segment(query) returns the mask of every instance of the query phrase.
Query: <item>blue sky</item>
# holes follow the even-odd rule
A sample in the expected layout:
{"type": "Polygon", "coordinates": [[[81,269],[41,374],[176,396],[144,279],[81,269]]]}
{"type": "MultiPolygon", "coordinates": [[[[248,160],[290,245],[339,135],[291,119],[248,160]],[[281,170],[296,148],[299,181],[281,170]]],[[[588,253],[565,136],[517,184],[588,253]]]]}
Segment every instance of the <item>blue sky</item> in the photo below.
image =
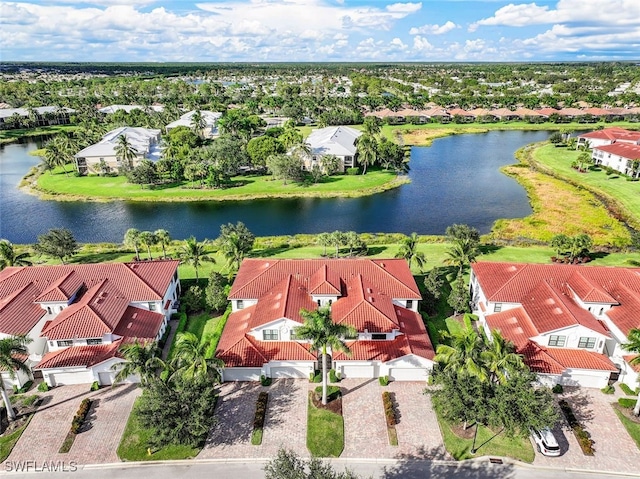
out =
{"type": "Polygon", "coordinates": [[[532,2],[493,0],[395,0],[121,0],[33,0],[16,2],[0,1],[0,59],[40,61],[207,61],[518,61],[553,61],[640,60],[640,0],[539,0],[532,2]]]}

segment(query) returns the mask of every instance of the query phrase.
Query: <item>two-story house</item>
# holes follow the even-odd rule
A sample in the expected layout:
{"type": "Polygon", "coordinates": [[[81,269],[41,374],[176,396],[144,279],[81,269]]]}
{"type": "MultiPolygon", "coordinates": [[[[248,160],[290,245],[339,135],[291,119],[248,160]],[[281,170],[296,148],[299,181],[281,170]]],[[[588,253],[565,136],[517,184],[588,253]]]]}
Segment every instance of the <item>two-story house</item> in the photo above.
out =
{"type": "MultiPolygon", "coordinates": [[[[10,267],[0,272],[0,338],[23,334],[34,340],[28,345],[29,355],[26,363],[50,385],[89,383],[97,380],[101,384],[112,384],[115,374],[111,367],[122,360],[117,353],[122,342],[138,339],[143,341],[159,339],[165,331],[170,315],[175,311],[181,285],[177,273],[178,261],[165,260],[130,263],[90,264],[25,267],[10,267]]],[[[4,371],[3,378],[7,387],[14,383],[4,371]]],[[[20,385],[29,379],[21,375],[17,380],[20,385]]]]}
{"type": "Polygon", "coordinates": [[[406,261],[398,259],[302,259],[298,260],[246,259],[242,264],[229,295],[232,305],[232,311],[217,348],[217,356],[224,361],[223,381],[256,380],[262,375],[273,378],[288,377],[307,378],[314,370],[319,369],[318,352],[310,349],[309,342],[295,337],[295,329],[304,322],[299,312],[303,308],[311,310],[328,305],[334,322],[352,326],[358,331],[354,338],[343,338],[353,354],[336,353],[331,356],[331,366],[345,378],[374,378],[388,375],[393,380],[426,380],[433,363],[434,351],[418,309],[421,296],[406,261]]]}
{"type": "Polygon", "coordinates": [[[633,388],[637,386],[637,374],[628,363],[631,357],[621,349],[631,328],[640,328],[640,269],[568,265],[557,265],[477,262],[471,266],[470,289],[473,312],[478,315],[487,333],[494,329],[500,330],[505,338],[513,342],[518,352],[524,356],[525,362],[537,374],[542,382],[550,384],[578,385],[603,388],[611,380],[619,379],[633,388]]]}
{"type": "Polygon", "coordinates": [[[333,155],[337,157],[339,162],[339,171],[344,172],[347,168],[356,167],[357,140],[363,133],[347,126],[334,126],[313,130],[306,140],[310,153],[304,156],[303,160],[305,169],[311,171],[314,166],[317,165],[322,168],[322,156],[333,155]]]}

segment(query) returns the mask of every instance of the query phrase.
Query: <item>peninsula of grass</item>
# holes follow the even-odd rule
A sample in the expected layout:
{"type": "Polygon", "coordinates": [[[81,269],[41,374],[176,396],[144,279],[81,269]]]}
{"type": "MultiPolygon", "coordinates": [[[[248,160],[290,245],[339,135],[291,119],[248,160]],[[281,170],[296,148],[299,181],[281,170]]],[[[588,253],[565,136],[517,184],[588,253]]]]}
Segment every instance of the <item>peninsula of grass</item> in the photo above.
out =
{"type": "MultiPolygon", "coordinates": [[[[533,209],[533,215],[519,219],[502,219],[495,222],[489,238],[494,239],[518,241],[524,238],[548,243],[554,235],[561,233],[572,235],[584,233],[590,235],[596,246],[606,246],[623,247],[630,243],[630,234],[623,222],[616,218],[617,201],[612,194],[606,204],[599,199],[601,192],[596,195],[582,186],[585,178],[600,175],[606,178],[604,172],[579,173],[570,167],[571,162],[578,153],[564,148],[556,148],[552,145],[540,143],[526,146],[515,154],[521,163],[503,168],[503,172],[515,178],[526,190],[533,209]],[[549,156],[554,159],[555,171],[546,166],[549,156]],[[568,182],[562,175],[575,177],[574,181],[568,182]],[[544,157],[544,164],[538,159],[544,157]],[[563,160],[557,159],[558,154],[563,160]]],[[[620,189],[626,190],[627,195],[621,195],[620,201],[626,202],[630,208],[637,207],[640,212],[640,184],[636,182],[628,182],[620,179],[618,183],[620,189]],[[637,190],[636,198],[631,193],[633,189],[637,190]]],[[[630,223],[640,220],[640,213],[634,214],[628,212],[625,219],[630,223]]]]}
{"type": "Polygon", "coordinates": [[[409,181],[407,177],[399,177],[393,172],[370,168],[365,175],[341,175],[325,178],[323,182],[309,185],[289,181],[285,183],[270,176],[247,175],[232,178],[230,187],[217,189],[199,187],[189,182],[182,182],[171,185],[161,185],[151,188],[129,183],[124,176],[109,177],[91,176],[78,177],[71,173],[72,165],[67,165],[68,176],[59,168],[40,175],[34,188],[39,195],[46,199],[55,199],[67,201],[85,200],[106,201],[122,200],[150,202],[248,200],[264,198],[329,197],[354,197],[370,195],[395,188],[409,181]]]}
{"type": "MultiPolygon", "coordinates": [[[[330,401],[326,408],[319,405],[314,404],[313,394],[310,390],[308,402],[307,433],[307,447],[312,456],[319,457],[339,457],[344,448],[344,421],[342,415],[332,410],[330,401]]],[[[340,401],[341,397],[333,400],[340,401]]]]}
{"type": "Polygon", "coordinates": [[[157,450],[148,448],[149,441],[154,433],[152,430],[143,428],[139,420],[137,409],[137,405],[141,398],[137,398],[128,420],[121,440],[117,450],[117,454],[120,459],[124,461],[146,461],[177,460],[194,458],[200,452],[200,448],[193,448],[188,446],[176,445],[170,445],[157,450]]]}

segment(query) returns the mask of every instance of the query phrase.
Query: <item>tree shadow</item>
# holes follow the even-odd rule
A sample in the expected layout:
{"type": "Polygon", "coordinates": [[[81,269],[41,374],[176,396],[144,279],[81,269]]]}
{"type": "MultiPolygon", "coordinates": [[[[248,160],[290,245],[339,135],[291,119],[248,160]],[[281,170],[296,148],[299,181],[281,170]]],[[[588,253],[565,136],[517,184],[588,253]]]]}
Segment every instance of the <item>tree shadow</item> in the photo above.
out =
{"type": "MultiPolygon", "coordinates": [[[[593,401],[588,394],[579,387],[564,386],[564,392],[561,398],[557,399],[563,399],[567,401],[579,423],[587,429],[589,428],[589,423],[594,419],[593,406],[593,401]]],[[[561,412],[560,417],[564,418],[565,417],[561,412]]]]}
{"type": "Polygon", "coordinates": [[[592,258],[593,259],[601,259],[606,257],[610,255],[610,253],[606,251],[597,251],[593,252],[589,252],[588,256],[592,258]]]}
{"type": "Polygon", "coordinates": [[[366,255],[369,256],[373,256],[378,255],[382,253],[388,249],[388,247],[386,246],[368,246],[366,255]]]}
{"type": "Polygon", "coordinates": [[[258,382],[235,382],[224,385],[228,385],[218,398],[214,411],[216,421],[205,442],[205,447],[228,446],[246,442],[250,437],[253,427],[253,423],[260,385],[258,382]]]}
{"type": "Polygon", "coordinates": [[[255,249],[249,254],[246,256],[260,258],[272,256],[288,251],[290,251],[301,248],[298,246],[292,246],[288,244],[278,246],[265,248],[261,249],[255,249]]]}
{"type": "Polygon", "coordinates": [[[503,246],[501,246],[494,244],[484,244],[479,246],[479,250],[481,254],[486,255],[492,254],[495,253],[503,248],[503,246]]]}
{"type": "MultiPolygon", "coordinates": [[[[126,252],[120,251],[110,251],[106,252],[86,254],[83,254],[82,257],[76,257],[71,259],[68,263],[90,263],[111,262],[115,261],[119,259],[124,255],[126,255],[126,252]]],[[[135,259],[135,253],[131,253],[131,260],[134,261],[135,259]]]]}
{"type": "MultiPolygon", "coordinates": [[[[299,397],[298,392],[302,388],[302,384],[306,385],[307,382],[293,379],[275,379],[270,387],[263,389],[269,393],[269,399],[267,409],[267,413],[264,425],[265,429],[275,426],[290,422],[290,412],[293,404],[299,397]]],[[[307,396],[305,393],[304,400],[307,401],[307,396]]]]}

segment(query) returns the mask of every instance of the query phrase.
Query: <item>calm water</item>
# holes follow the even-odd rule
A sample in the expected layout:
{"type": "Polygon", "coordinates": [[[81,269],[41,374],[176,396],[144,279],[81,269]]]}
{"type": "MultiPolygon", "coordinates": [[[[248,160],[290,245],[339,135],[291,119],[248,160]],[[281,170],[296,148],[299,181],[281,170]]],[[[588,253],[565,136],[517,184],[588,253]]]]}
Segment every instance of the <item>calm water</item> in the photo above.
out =
{"type": "Polygon", "coordinates": [[[525,191],[512,179],[501,174],[498,167],[514,162],[513,152],[525,144],[546,139],[549,132],[494,131],[484,134],[461,135],[438,139],[429,148],[413,147],[411,157],[411,183],[391,191],[363,198],[341,199],[280,199],[239,202],[153,203],[124,202],[94,203],[43,201],[16,188],[31,166],[38,164],[38,158],[27,154],[38,146],[34,141],[0,147],[0,236],[16,243],[33,243],[38,235],[53,227],[66,227],[72,230],[79,242],[121,242],[125,231],[132,226],[141,230],[167,229],[175,239],[181,239],[193,235],[200,239],[217,237],[221,223],[243,221],[255,235],[278,235],[339,230],[363,232],[392,232],[428,234],[442,234],[452,223],[466,223],[474,226],[484,233],[488,232],[496,219],[523,217],[531,213],[525,191]]]}

